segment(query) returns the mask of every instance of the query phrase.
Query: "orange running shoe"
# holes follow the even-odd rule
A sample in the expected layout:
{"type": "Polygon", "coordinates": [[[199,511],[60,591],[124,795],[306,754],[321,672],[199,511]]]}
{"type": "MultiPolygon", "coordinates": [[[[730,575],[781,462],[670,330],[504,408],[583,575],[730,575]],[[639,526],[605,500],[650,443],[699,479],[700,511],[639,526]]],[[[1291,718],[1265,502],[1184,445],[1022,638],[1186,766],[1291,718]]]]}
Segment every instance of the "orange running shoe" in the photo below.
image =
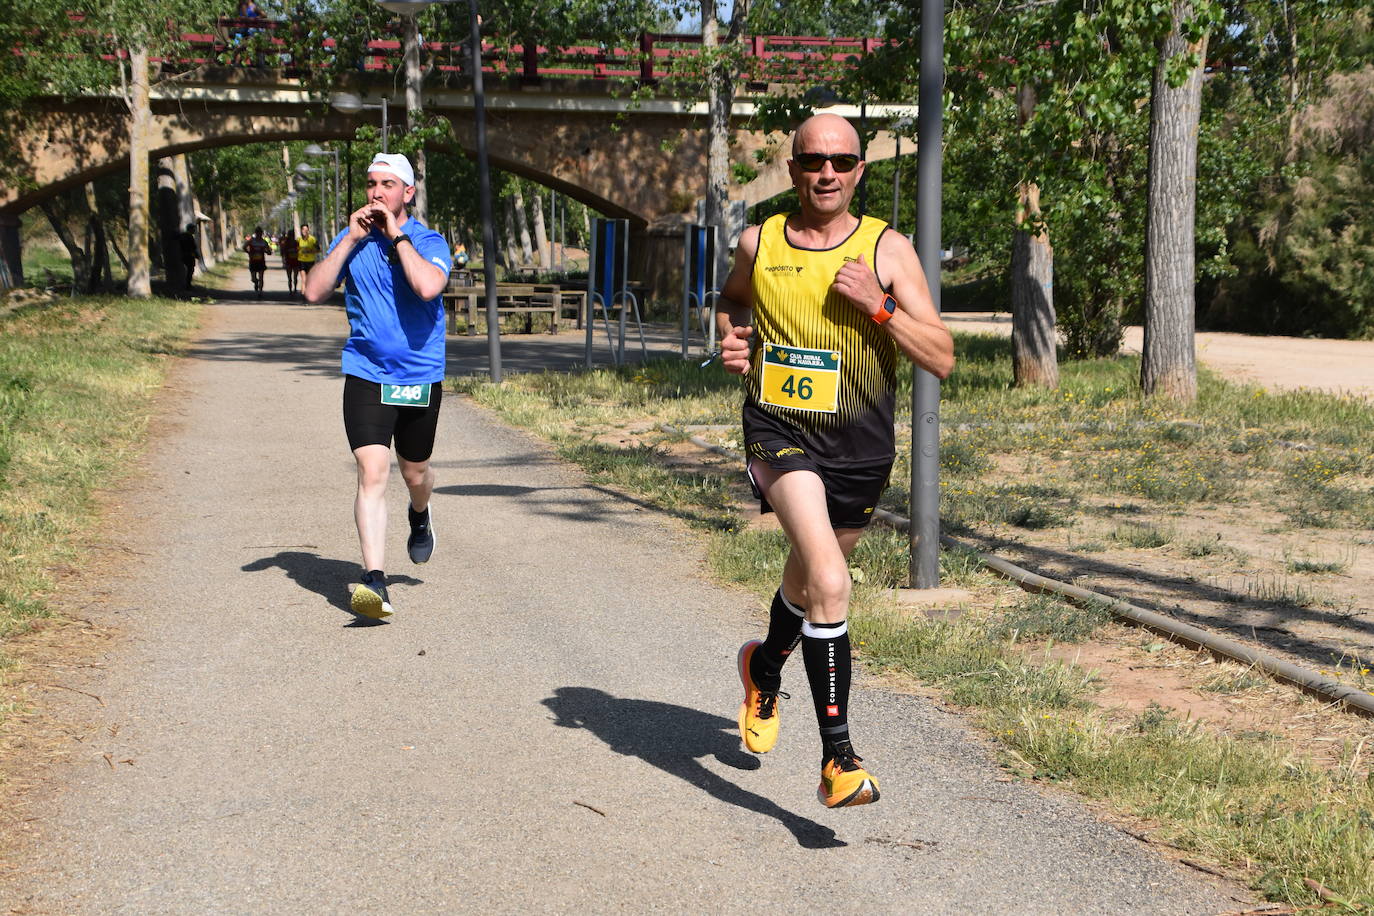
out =
{"type": "Polygon", "coordinates": [[[777,703],[779,697],[790,698],[788,694],[781,691],[761,691],[753,681],[749,673],[751,656],[763,645],[761,640],[750,640],[741,647],[738,654],[738,667],[745,694],[738,713],[738,724],[742,738],[747,749],[755,753],[766,753],[773,748],[777,740],[779,728],[779,715],[777,703]]]}
{"type": "Polygon", "coordinates": [[[829,754],[823,763],[820,783],[818,789],[818,798],[823,805],[830,808],[862,805],[878,801],[880,797],[878,781],[859,765],[862,759],[853,750],[848,741],[828,749],[829,754]]]}

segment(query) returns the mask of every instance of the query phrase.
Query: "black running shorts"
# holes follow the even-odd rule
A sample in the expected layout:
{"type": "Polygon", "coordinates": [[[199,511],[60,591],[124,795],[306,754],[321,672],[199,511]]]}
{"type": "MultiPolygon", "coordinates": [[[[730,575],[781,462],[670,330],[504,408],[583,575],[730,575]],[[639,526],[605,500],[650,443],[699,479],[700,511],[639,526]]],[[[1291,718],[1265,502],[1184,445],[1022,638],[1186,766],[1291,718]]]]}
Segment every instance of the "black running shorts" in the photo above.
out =
{"type": "Polygon", "coordinates": [[[394,438],[397,454],[408,461],[421,463],[431,456],[435,439],[442,395],[440,382],[432,385],[429,407],[392,406],[381,403],[381,384],[351,375],[346,375],[343,396],[343,416],[350,449],[376,444],[390,447],[394,438]]]}
{"type": "MultiPolygon", "coordinates": [[[[794,443],[779,439],[756,441],[747,447],[747,461],[761,461],[777,471],[807,470],[816,473],[821,479],[825,490],[828,514],[833,528],[862,529],[870,523],[879,498],[888,485],[893,458],[879,463],[856,466],[829,466],[822,464],[794,443]]],[[[750,473],[750,484],[764,514],[773,511],[750,473]]]]}

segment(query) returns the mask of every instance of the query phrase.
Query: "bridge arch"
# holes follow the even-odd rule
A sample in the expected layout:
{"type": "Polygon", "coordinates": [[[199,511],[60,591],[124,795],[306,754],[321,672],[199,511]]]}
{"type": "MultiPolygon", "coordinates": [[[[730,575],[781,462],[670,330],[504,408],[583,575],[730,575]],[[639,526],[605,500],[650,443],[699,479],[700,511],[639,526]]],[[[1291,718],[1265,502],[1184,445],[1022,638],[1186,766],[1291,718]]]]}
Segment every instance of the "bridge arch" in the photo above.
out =
{"type": "MultiPolygon", "coordinates": [[[[682,226],[695,218],[697,200],[705,184],[705,120],[703,106],[670,99],[625,100],[608,93],[605,86],[543,84],[538,92],[498,90],[488,95],[487,120],[488,147],[492,165],[552,188],[605,214],[631,221],[635,263],[677,263],[682,226]]],[[[229,71],[205,73],[197,82],[178,82],[158,87],[152,105],[152,158],[242,143],[351,140],[360,125],[378,123],[376,111],[347,115],[325,109],[297,83],[267,75],[252,81],[229,71]]],[[[20,179],[0,188],[0,221],[10,221],[45,198],[123,169],[128,165],[128,115],[122,99],[92,98],[70,102],[49,98],[16,133],[20,179]]],[[[731,196],[752,205],[790,187],[785,162],[790,148],[784,134],[766,135],[747,126],[753,103],[737,101],[731,150],[734,160],[759,170],[751,184],[732,186],[731,196]],[[768,150],[768,161],[759,169],[754,152],[768,150]]],[[[425,111],[446,117],[452,126],[452,146],[472,155],[475,145],[471,93],[438,89],[425,93],[425,111]]],[[[869,146],[870,161],[891,156],[892,138],[880,135],[869,146]]],[[[857,120],[857,107],[835,106],[829,110],[857,120]]],[[[388,79],[383,87],[373,86],[371,97],[394,91],[388,79]]]]}

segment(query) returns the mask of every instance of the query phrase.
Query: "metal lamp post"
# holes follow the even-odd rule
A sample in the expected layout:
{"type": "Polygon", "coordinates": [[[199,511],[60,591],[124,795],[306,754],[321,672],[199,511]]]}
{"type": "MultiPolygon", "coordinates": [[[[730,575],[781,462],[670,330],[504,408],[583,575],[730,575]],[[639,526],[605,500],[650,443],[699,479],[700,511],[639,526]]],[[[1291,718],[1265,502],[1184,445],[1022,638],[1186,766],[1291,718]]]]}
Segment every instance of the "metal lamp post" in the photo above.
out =
{"type": "MultiPolygon", "coordinates": [[[[918,207],[915,245],[935,308],[940,310],[940,293],[943,67],[945,0],[922,0],[918,100],[917,155],[918,207]]],[[[934,588],[939,586],[939,420],[940,382],[935,376],[918,368],[915,372],[912,396],[912,425],[910,563],[910,585],[916,589],[934,588]]]]}
{"type": "Polygon", "coordinates": [[[380,104],[374,104],[364,103],[358,95],[350,92],[338,91],[331,95],[331,106],[336,110],[345,114],[354,114],[366,110],[380,110],[382,114],[381,141],[383,154],[388,152],[388,99],[384,95],[380,99],[380,104]]]}
{"type": "Polygon", "coordinates": [[[333,224],[331,228],[331,236],[337,233],[340,229],[340,174],[339,153],[335,150],[324,149],[317,144],[312,143],[307,146],[304,151],[307,155],[314,156],[328,155],[333,158],[334,170],[333,224]]]}
{"type": "MultiPolygon", "coordinates": [[[[314,176],[321,176],[317,185],[310,185],[319,189],[319,205],[320,221],[316,224],[323,228],[327,225],[324,216],[325,208],[325,195],[330,187],[325,170],[302,163],[296,167],[295,172],[300,176],[307,179],[314,176]]],[[[332,224],[329,228],[329,237],[332,237],[337,230],[332,224]]]]}

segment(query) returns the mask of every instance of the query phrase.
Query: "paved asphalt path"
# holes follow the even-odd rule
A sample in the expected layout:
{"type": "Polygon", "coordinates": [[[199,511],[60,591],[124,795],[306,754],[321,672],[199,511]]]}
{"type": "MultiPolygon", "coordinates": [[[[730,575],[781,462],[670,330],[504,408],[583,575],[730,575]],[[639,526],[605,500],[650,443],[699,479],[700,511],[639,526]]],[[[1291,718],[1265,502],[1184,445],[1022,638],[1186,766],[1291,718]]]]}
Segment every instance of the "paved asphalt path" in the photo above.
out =
{"type": "Polygon", "coordinates": [[[436,559],[418,568],[404,558],[404,487],[393,473],[388,567],[397,614],[385,625],[360,625],[347,611],[346,585],[359,574],[351,510],[353,467],[340,422],[342,311],[334,306],[228,300],[209,307],[205,332],[180,369],[141,484],[126,497],[128,544],[141,558],[114,581],[102,616],[129,636],[88,680],[67,682],[104,698],[94,730],[59,775],[62,786],[38,827],[45,839],[21,867],[30,880],[10,906],[39,913],[842,912],[1073,914],[1210,914],[1238,908],[1226,888],[1162,859],[1067,796],[1008,781],[960,719],[923,699],[887,692],[859,677],[852,705],[857,745],[883,783],[880,804],[832,812],[817,804],[818,744],[802,665],[789,665],[782,741],[762,759],[742,752],[733,718],[741,695],[734,668],[737,645],[758,631],[763,612],[749,596],[708,582],[699,544],[675,521],[590,485],[524,434],[507,429],[457,396],[446,399],[437,446],[436,559]]]}

